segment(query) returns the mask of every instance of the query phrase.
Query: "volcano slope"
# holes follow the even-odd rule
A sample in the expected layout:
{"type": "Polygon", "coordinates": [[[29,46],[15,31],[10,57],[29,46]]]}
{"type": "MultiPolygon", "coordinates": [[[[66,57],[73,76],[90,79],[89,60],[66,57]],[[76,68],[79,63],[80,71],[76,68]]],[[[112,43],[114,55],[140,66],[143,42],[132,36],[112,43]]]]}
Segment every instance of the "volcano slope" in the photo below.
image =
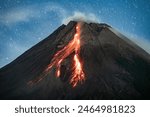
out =
{"type": "Polygon", "coordinates": [[[61,62],[59,78],[56,78],[55,73],[57,69],[55,65],[49,70],[45,73],[45,69],[47,69],[54,57],[57,52],[65,47],[73,38],[76,31],[76,26],[78,22],[72,21],[66,25],[62,25],[48,37],[34,46],[30,49],[24,53],[11,63],[0,69],[0,99],[150,99],[150,55],[127,38],[121,34],[111,27],[106,24],[87,23],[83,22],[80,31],[80,52],[79,54],[83,72],[84,72],[84,81],[78,82],[75,87],[70,83],[72,72],[72,67],[74,67],[72,61],[75,51],[73,51],[61,62]]]}

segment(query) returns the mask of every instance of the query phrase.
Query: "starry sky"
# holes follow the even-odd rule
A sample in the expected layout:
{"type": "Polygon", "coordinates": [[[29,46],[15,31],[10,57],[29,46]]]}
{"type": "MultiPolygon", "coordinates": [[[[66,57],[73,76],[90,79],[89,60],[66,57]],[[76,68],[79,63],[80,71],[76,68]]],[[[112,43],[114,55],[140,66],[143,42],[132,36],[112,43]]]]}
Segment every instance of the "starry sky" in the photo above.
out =
{"type": "Polygon", "coordinates": [[[0,0],[0,68],[4,66],[12,61],[24,52],[37,43],[49,35],[63,23],[67,24],[68,21],[75,18],[80,17],[90,21],[95,22],[101,23],[102,22],[106,23],[110,25],[125,35],[129,37],[140,45],[148,52],[150,52],[150,46],[149,48],[150,42],[150,0],[0,0]]]}

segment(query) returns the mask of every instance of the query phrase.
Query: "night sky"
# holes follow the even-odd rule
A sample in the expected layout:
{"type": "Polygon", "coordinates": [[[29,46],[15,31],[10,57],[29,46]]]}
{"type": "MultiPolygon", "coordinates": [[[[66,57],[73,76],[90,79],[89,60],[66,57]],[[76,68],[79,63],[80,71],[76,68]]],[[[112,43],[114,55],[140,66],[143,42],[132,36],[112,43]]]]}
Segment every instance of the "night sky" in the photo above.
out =
{"type": "Polygon", "coordinates": [[[0,0],[0,67],[2,67],[10,62],[20,55],[25,51],[49,35],[63,23],[68,23],[66,22],[75,17],[83,17],[87,19],[92,21],[101,23],[102,22],[106,23],[110,25],[142,46],[146,51],[150,52],[150,0],[0,0]]]}

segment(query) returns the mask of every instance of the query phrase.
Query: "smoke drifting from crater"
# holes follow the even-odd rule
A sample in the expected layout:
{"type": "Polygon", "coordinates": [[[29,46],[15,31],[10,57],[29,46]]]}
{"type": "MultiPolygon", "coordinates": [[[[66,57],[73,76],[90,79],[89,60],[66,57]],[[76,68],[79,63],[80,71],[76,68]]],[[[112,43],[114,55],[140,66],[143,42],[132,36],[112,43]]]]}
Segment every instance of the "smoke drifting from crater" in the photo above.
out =
{"type": "Polygon", "coordinates": [[[92,22],[93,23],[99,23],[100,22],[98,18],[97,18],[95,14],[91,13],[85,14],[87,13],[78,12],[76,10],[72,16],[65,17],[62,21],[62,24],[68,24],[71,20],[76,21],[83,21],[88,23],[92,22]]]}

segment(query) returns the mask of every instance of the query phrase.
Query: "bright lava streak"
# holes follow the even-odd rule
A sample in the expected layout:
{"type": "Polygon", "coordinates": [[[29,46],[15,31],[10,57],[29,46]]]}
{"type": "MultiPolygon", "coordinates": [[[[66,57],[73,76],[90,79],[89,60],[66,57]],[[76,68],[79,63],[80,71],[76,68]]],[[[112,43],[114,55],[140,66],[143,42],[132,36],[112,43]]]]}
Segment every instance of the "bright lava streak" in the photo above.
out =
{"type": "Polygon", "coordinates": [[[52,59],[50,64],[48,66],[46,70],[46,72],[50,71],[52,67],[56,66],[56,77],[60,77],[61,73],[62,75],[61,71],[60,66],[61,68],[61,63],[62,63],[64,59],[74,52],[73,63],[72,73],[71,77],[70,84],[72,84],[73,87],[77,86],[78,82],[83,82],[81,81],[85,80],[85,75],[83,71],[82,64],[81,64],[79,55],[80,51],[80,26],[78,23],[76,26],[76,32],[72,40],[63,48],[56,53],[52,59]]]}

